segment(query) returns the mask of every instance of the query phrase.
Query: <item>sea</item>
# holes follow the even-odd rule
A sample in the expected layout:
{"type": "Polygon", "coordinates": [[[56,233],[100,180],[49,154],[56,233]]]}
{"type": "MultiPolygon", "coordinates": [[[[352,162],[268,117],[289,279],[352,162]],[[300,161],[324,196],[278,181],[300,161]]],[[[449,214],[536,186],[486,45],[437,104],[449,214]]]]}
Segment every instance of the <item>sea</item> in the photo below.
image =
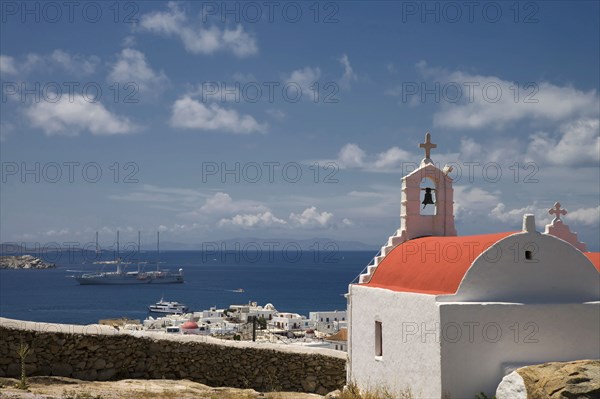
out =
{"type": "Polygon", "coordinates": [[[114,260],[115,256],[110,252],[97,254],[89,251],[55,251],[30,254],[57,265],[54,269],[20,270],[0,269],[0,316],[13,319],[70,324],[92,324],[104,319],[124,317],[143,320],[149,315],[147,307],[161,299],[186,303],[193,312],[214,307],[225,308],[233,304],[246,304],[251,301],[263,306],[270,302],[279,311],[292,312],[307,316],[312,311],[345,310],[348,286],[359,274],[375,255],[374,251],[280,251],[258,252],[240,251],[218,252],[190,251],[161,251],[160,255],[152,251],[138,253],[135,259],[125,259],[126,271],[144,270],[167,269],[174,271],[183,269],[185,282],[180,284],[106,285],[80,285],[70,276],[78,272],[113,271],[117,267],[113,264],[99,264],[98,262],[114,260]]]}

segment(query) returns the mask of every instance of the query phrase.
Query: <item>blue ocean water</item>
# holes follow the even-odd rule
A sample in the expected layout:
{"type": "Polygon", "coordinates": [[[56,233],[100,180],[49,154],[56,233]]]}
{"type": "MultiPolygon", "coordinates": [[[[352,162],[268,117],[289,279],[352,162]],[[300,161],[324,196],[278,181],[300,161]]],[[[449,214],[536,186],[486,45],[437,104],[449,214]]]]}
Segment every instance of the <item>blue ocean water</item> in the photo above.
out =
{"type": "MultiPolygon", "coordinates": [[[[88,252],[72,252],[55,252],[33,255],[56,264],[58,268],[41,270],[0,270],[0,316],[16,319],[49,322],[83,324],[97,323],[99,319],[122,317],[143,319],[148,315],[146,307],[162,298],[185,303],[195,312],[215,306],[223,308],[233,304],[242,304],[254,301],[261,305],[271,303],[279,310],[299,313],[308,316],[309,311],[346,309],[346,301],[344,297],[349,283],[357,276],[374,255],[373,251],[341,251],[336,253],[305,251],[298,255],[275,251],[267,253],[234,252],[211,254],[200,251],[160,251],[160,268],[174,271],[183,267],[186,283],[179,284],[155,285],[151,284],[114,286],[108,285],[95,285],[83,286],[67,276],[74,274],[68,270],[98,271],[103,265],[93,264],[93,260],[112,260],[114,255],[110,253],[104,253],[97,259],[88,252]],[[242,287],[243,293],[233,292],[242,287]]],[[[156,259],[156,252],[146,252],[139,255],[138,259],[151,261],[156,259]]],[[[127,266],[127,270],[137,270],[138,264],[134,262],[127,266]]],[[[105,271],[115,270],[115,265],[104,265],[105,271]]],[[[155,262],[145,267],[152,270],[157,266],[155,262]]]]}

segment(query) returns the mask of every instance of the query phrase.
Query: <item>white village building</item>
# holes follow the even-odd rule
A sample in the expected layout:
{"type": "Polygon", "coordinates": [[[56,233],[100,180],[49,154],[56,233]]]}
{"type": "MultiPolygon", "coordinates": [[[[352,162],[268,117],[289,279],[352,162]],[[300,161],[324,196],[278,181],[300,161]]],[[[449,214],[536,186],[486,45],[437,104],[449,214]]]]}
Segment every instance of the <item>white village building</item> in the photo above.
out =
{"type": "Polygon", "coordinates": [[[276,330],[292,331],[297,330],[306,330],[314,327],[314,322],[306,317],[296,313],[282,312],[278,312],[268,321],[268,325],[269,329],[276,330]]]}
{"type": "Polygon", "coordinates": [[[348,294],[349,342],[348,382],[355,382],[360,389],[387,388],[398,396],[407,388],[418,398],[472,398],[481,391],[492,397],[504,375],[522,365],[556,361],[600,358],[600,254],[587,252],[585,247],[560,219],[566,213],[558,204],[549,212],[556,217],[543,233],[536,231],[534,215],[524,215],[522,231],[472,236],[458,236],[454,225],[452,180],[449,176],[450,168],[438,169],[430,158],[430,150],[435,147],[427,133],[425,143],[420,145],[427,152],[419,168],[402,179],[401,224],[356,283],[350,285],[348,294]],[[428,182],[430,190],[424,190],[423,181],[428,182]]]}
{"type": "Polygon", "coordinates": [[[230,305],[229,309],[234,311],[236,316],[240,319],[241,322],[248,322],[251,317],[263,318],[266,320],[271,320],[274,315],[278,313],[277,309],[271,304],[267,303],[264,307],[259,305],[255,302],[250,301],[248,304],[242,305],[230,305]]]}
{"type": "Polygon", "coordinates": [[[314,329],[322,333],[329,334],[333,334],[337,332],[342,328],[347,328],[347,311],[345,310],[341,311],[335,310],[333,311],[318,311],[309,313],[309,319],[314,322],[314,329]]]}

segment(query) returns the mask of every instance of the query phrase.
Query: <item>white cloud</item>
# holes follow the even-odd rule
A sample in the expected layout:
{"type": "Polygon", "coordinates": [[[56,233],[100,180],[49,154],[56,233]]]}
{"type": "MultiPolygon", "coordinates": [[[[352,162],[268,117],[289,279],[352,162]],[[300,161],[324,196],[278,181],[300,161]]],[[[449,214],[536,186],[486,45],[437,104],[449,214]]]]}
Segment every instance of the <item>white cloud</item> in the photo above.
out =
{"type": "Polygon", "coordinates": [[[576,224],[586,225],[593,226],[597,227],[600,223],[600,206],[595,207],[578,209],[574,211],[569,211],[566,216],[561,217],[567,223],[572,221],[576,224]]]}
{"type": "Polygon", "coordinates": [[[333,214],[325,211],[320,213],[317,211],[316,207],[312,206],[312,207],[307,208],[300,214],[291,213],[289,218],[292,223],[296,225],[301,227],[316,228],[324,228],[331,227],[333,220],[333,214]]]}
{"type": "Polygon", "coordinates": [[[340,169],[347,169],[354,168],[374,172],[387,172],[396,171],[401,168],[403,163],[414,163],[419,156],[395,146],[376,154],[369,155],[358,145],[354,143],[348,143],[341,148],[336,159],[330,160],[323,160],[317,161],[321,164],[332,162],[336,164],[340,169]]]}
{"type": "Polygon", "coordinates": [[[521,208],[508,209],[504,203],[500,202],[491,210],[490,215],[497,220],[515,225],[519,225],[522,221],[523,215],[528,214],[535,214],[536,224],[541,225],[549,223],[551,219],[546,208],[535,203],[521,208]]]}
{"type": "Polygon", "coordinates": [[[265,133],[268,129],[268,124],[257,122],[251,115],[240,115],[237,111],[230,109],[226,109],[214,103],[207,106],[187,95],[175,101],[172,107],[172,115],[170,121],[171,126],[179,128],[205,130],[211,131],[218,130],[230,133],[240,134],[261,133],[265,133]]]}
{"type": "Polygon", "coordinates": [[[228,102],[233,103],[240,103],[242,96],[241,86],[237,82],[230,84],[223,82],[206,82],[196,85],[189,85],[188,90],[185,95],[194,98],[200,98],[203,103],[211,101],[224,103],[228,102]]]}
{"type": "Polygon", "coordinates": [[[65,236],[69,234],[69,230],[68,229],[64,229],[56,230],[52,229],[44,233],[45,236],[50,237],[61,237],[65,236]]]}
{"type": "MultiPolygon", "coordinates": [[[[74,95],[71,103],[68,96],[62,95],[58,101],[33,103],[24,111],[32,125],[41,129],[48,135],[60,134],[74,136],[85,130],[95,135],[108,135],[132,133],[140,129],[127,118],[113,114],[99,102],[89,102],[81,95],[74,95]]],[[[49,94],[48,98],[55,98],[54,94],[49,94]]]]}
{"type": "Polygon", "coordinates": [[[517,162],[533,162],[538,165],[575,166],[597,166],[600,161],[600,124],[597,119],[583,118],[560,125],[552,134],[545,132],[537,132],[529,135],[528,139],[509,138],[485,140],[484,142],[477,142],[471,138],[462,138],[460,145],[460,158],[464,161],[496,162],[507,165],[517,162]]]}
{"type": "Polygon", "coordinates": [[[597,165],[600,160],[600,124],[598,119],[582,119],[562,125],[559,130],[562,136],[555,138],[546,133],[541,132],[532,135],[527,152],[528,156],[533,160],[543,160],[551,164],[560,165],[570,165],[593,164],[597,165]]]}
{"type": "Polygon", "coordinates": [[[287,222],[274,216],[269,210],[267,212],[255,214],[250,214],[236,215],[228,219],[226,218],[222,219],[218,222],[218,226],[221,227],[232,226],[246,228],[272,227],[285,225],[287,222]]]}
{"type": "Polygon", "coordinates": [[[100,62],[99,57],[93,55],[88,57],[77,54],[73,55],[57,48],[50,56],[53,63],[60,66],[65,70],[73,74],[90,75],[94,73],[100,62]]]}
{"type": "MultiPolygon", "coordinates": [[[[492,217],[503,222],[512,222],[512,224],[517,224],[521,222],[523,215],[527,213],[535,215],[536,223],[540,228],[550,223],[553,218],[548,212],[548,206],[541,206],[536,203],[521,208],[507,209],[503,203],[499,203],[491,212],[492,217]]],[[[597,227],[600,222],[600,206],[595,207],[582,208],[572,211],[568,211],[567,215],[560,217],[566,225],[572,224],[597,227]]]]}
{"type": "Polygon", "coordinates": [[[314,83],[318,81],[321,75],[321,71],[319,67],[314,68],[307,66],[302,69],[295,70],[288,76],[284,78],[286,84],[290,85],[288,96],[291,98],[295,98],[296,94],[291,87],[294,87],[302,91],[296,95],[300,96],[300,93],[304,99],[315,101],[315,96],[319,96],[319,92],[313,87],[314,83]]]}
{"type": "Polygon", "coordinates": [[[342,148],[339,152],[337,160],[338,165],[342,168],[362,167],[364,164],[365,152],[357,144],[349,143],[342,147],[342,148]]]}
{"type": "Polygon", "coordinates": [[[217,214],[248,213],[264,213],[270,210],[264,205],[254,201],[244,200],[234,201],[229,194],[223,192],[219,192],[208,198],[199,210],[202,213],[208,215],[217,214]]]}
{"type": "Polygon", "coordinates": [[[345,53],[339,60],[343,67],[344,71],[342,78],[340,80],[340,85],[345,88],[350,88],[352,82],[357,80],[357,76],[349,62],[348,56],[345,53]]]}
{"type": "Polygon", "coordinates": [[[188,52],[195,54],[211,54],[218,51],[229,51],[239,57],[246,57],[257,53],[258,49],[255,37],[244,31],[243,27],[239,25],[233,30],[226,28],[222,30],[215,26],[209,28],[205,28],[200,25],[196,26],[189,22],[184,11],[180,9],[176,2],[168,2],[168,11],[164,12],[155,12],[142,15],[140,21],[140,28],[143,30],[168,36],[175,36],[179,38],[188,52]]]}
{"type": "Polygon", "coordinates": [[[468,217],[474,217],[479,218],[484,215],[488,215],[500,201],[500,197],[498,193],[493,193],[477,187],[456,185],[454,187],[454,212],[457,219],[464,219],[468,217]]]}
{"type": "Polygon", "coordinates": [[[158,94],[165,86],[168,82],[168,78],[163,71],[156,72],[148,65],[144,53],[132,48],[126,48],[121,51],[108,76],[109,83],[118,82],[122,84],[133,82],[141,92],[152,94],[158,94]]]}
{"type": "Polygon", "coordinates": [[[130,35],[125,37],[122,43],[123,47],[128,48],[130,48],[136,45],[136,41],[135,37],[130,35]]]}
{"type": "Polygon", "coordinates": [[[463,162],[479,162],[483,164],[485,162],[497,162],[503,164],[507,163],[511,164],[518,160],[525,159],[523,148],[527,146],[520,144],[518,139],[514,138],[504,138],[503,140],[493,139],[488,141],[484,144],[479,143],[472,139],[463,137],[460,144],[460,158],[463,162]]]}
{"type": "Polygon", "coordinates": [[[41,71],[45,72],[60,69],[76,76],[85,76],[93,74],[100,63],[100,58],[94,55],[88,56],[77,54],[72,54],[60,49],[55,49],[51,54],[43,54],[31,53],[27,54],[23,60],[19,61],[13,57],[5,55],[0,55],[0,69],[3,73],[17,75],[21,73],[26,74],[35,71],[41,71]]]}
{"type": "Polygon", "coordinates": [[[400,167],[403,162],[408,162],[412,159],[417,159],[415,158],[410,158],[414,156],[414,155],[400,148],[396,147],[392,147],[387,150],[378,154],[373,166],[376,169],[387,169],[396,168],[400,167]]]}
{"type": "MultiPolygon", "coordinates": [[[[600,107],[600,101],[596,90],[582,91],[570,86],[558,86],[545,81],[533,82],[531,87],[494,76],[487,76],[458,71],[451,72],[441,68],[430,67],[423,61],[417,64],[417,69],[426,80],[428,90],[439,84],[439,88],[441,109],[434,114],[434,126],[454,129],[478,129],[487,128],[500,129],[520,121],[543,121],[555,123],[575,118],[597,115],[600,107]]],[[[425,101],[434,101],[434,96],[430,95],[425,101]]],[[[414,95],[421,101],[423,93],[414,95]]]]}
{"type": "Polygon", "coordinates": [[[16,64],[14,58],[10,56],[4,55],[0,55],[0,75],[15,75],[18,73],[16,64]]]}
{"type": "Polygon", "coordinates": [[[248,56],[257,53],[258,49],[254,37],[244,31],[242,25],[238,25],[235,30],[231,30],[225,29],[223,32],[223,41],[226,47],[231,49],[234,54],[240,57],[248,56]]]}

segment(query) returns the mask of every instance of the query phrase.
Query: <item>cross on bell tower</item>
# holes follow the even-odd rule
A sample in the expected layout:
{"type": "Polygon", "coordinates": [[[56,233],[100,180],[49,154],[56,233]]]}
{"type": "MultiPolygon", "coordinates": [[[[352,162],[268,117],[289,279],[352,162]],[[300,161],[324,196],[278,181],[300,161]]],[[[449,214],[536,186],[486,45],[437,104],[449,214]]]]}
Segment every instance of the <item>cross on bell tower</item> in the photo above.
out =
{"type": "Polygon", "coordinates": [[[431,136],[429,132],[427,132],[425,136],[425,142],[419,144],[419,147],[424,149],[425,151],[425,157],[422,162],[423,163],[432,163],[430,156],[431,149],[437,148],[437,144],[432,143],[431,140],[431,136]]]}
{"type": "Polygon", "coordinates": [[[587,247],[585,243],[579,241],[576,233],[571,231],[568,225],[565,224],[561,219],[561,215],[567,215],[567,210],[562,208],[560,202],[556,202],[553,207],[548,210],[548,213],[555,216],[551,223],[545,226],[544,234],[549,234],[559,238],[569,243],[578,249],[583,252],[587,252],[587,247]]]}
{"type": "Polygon", "coordinates": [[[556,202],[553,208],[549,209],[548,213],[551,215],[555,215],[553,222],[560,220],[561,220],[560,216],[562,215],[566,215],[567,214],[567,210],[565,209],[561,209],[561,204],[558,202],[556,202]]]}

